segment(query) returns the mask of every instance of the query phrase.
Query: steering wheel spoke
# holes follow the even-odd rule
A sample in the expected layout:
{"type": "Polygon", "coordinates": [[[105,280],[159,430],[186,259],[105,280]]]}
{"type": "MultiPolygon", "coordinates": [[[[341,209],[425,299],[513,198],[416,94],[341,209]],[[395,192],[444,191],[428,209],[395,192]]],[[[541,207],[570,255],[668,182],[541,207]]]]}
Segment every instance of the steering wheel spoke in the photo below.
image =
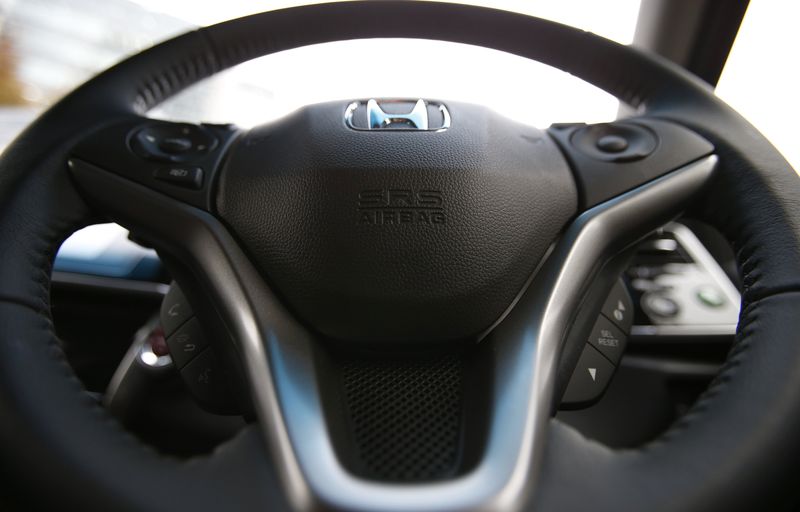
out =
{"type": "Polygon", "coordinates": [[[70,156],[70,166],[85,188],[91,188],[91,184],[87,182],[91,174],[81,170],[91,166],[102,169],[195,207],[209,211],[213,209],[213,185],[215,176],[228,147],[239,132],[231,125],[214,125],[171,122],[132,116],[126,119],[106,124],[86,135],[73,149],[70,156]]]}
{"type": "Polygon", "coordinates": [[[797,404],[774,380],[796,384],[800,353],[783,324],[794,325],[800,240],[797,177],[769,144],[696,80],[673,66],[590,34],[545,21],[488,9],[437,3],[386,1],[319,5],[278,11],[201,29],[163,44],[109,70],[64,99],[9,148],[2,158],[0,233],[4,258],[3,274],[11,284],[1,298],[3,398],[0,405],[12,428],[0,429],[11,465],[28,482],[70,480],[52,496],[104,510],[119,504],[152,509],[284,506],[305,510],[507,510],[537,504],[550,509],[577,508],[576,501],[590,495],[600,509],[616,508],[626,490],[639,510],[663,504],[679,489],[678,509],[703,509],[721,502],[749,506],[783,480],[767,478],[749,487],[752,471],[770,473],[778,454],[796,455],[797,404]],[[63,237],[99,212],[119,222],[158,249],[208,334],[208,349],[228,375],[237,410],[258,422],[208,456],[183,465],[157,459],[86,410],[48,353],[55,348],[47,300],[48,264],[63,237]],[[570,393],[575,371],[601,394],[602,382],[582,356],[587,351],[614,363],[620,354],[589,338],[593,327],[605,317],[624,333],[626,318],[604,305],[631,247],[648,233],[677,216],[700,196],[714,199],[705,213],[735,243],[744,273],[742,341],[724,381],[702,405],[706,416],[685,427],[676,448],[622,454],[586,441],[551,417],[562,401],[581,406],[595,395],[570,393]],[[308,106],[280,121],[242,133],[229,127],[157,121],[136,115],[205,76],[259,55],[304,45],[360,37],[419,37],[488,46],[545,62],[584,79],[641,108],[642,117],[598,125],[554,125],[548,133],[507,120],[481,107],[453,102],[366,100],[308,106]],[[756,413],[737,423],[738,401],[771,404],[793,422],[766,421],[756,413]],[[87,120],[76,116],[98,96],[109,100],[87,120]],[[673,481],[665,481],[661,466],[687,469],[673,481]],[[133,478],[116,477],[116,456],[133,478]],[[167,481],[182,497],[171,496],[155,484],[167,481]],[[78,433],[51,428],[64,418],[78,433]],[[100,127],[73,143],[94,119],[100,127]],[[95,484],[98,493],[74,492],[95,484]],[[28,333],[35,350],[20,341],[28,333]]]}
{"type": "Polygon", "coordinates": [[[645,116],[598,124],[553,124],[548,131],[558,143],[572,164],[580,190],[580,206],[586,209],[601,203],[676,169],[710,154],[714,148],[709,142],[691,130],[671,122],[645,116]]]}

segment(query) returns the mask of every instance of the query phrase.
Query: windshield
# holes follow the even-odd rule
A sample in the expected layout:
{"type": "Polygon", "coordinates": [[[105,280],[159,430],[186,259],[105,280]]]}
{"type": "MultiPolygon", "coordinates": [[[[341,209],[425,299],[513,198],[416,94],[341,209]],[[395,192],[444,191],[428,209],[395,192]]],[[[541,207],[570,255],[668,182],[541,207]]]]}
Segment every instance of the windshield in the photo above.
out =
{"type": "MultiPolygon", "coordinates": [[[[550,67],[501,52],[462,45],[431,41],[374,40],[333,43],[291,50],[246,63],[192,87],[150,112],[151,116],[190,121],[231,122],[246,127],[270,121],[305,104],[337,99],[364,97],[423,97],[483,103],[510,117],[542,127],[556,121],[601,121],[615,118],[619,107],[616,99],[594,87],[550,67]],[[406,69],[414,72],[396,73],[390,81],[380,74],[359,73],[354,71],[371,63],[378,65],[389,60],[393,69],[406,69]]],[[[233,0],[212,3],[183,0],[0,0],[0,87],[2,91],[0,148],[39,112],[80,83],[118,61],[149,46],[197,26],[207,25],[265,10],[263,0],[233,0]]],[[[632,42],[640,0],[616,0],[611,7],[592,0],[550,1],[507,0],[498,2],[470,2],[535,15],[582,28],[626,44],[632,42]]],[[[270,1],[269,7],[274,9],[309,3],[308,1],[270,1]]]]}
{"type": "MultiPolygon", "coordinates": [[[[567,74],[544,65],[504,53],[469,46],[430,41],[373,40],[332,43],[283,52],[245,63],[185,90],[150,113],[154,117],[190,121],[231,122],[246,127],[270,121],[308,103],[360,97],[423,97],[465,101],[488,105],[506,116],[542,127],[554,122],[614,120],[618,113],[618,103],[613,97],[567,74]],[[407,69],[415,72],[393,74],[391,81],[379,74],[355,73],[359,67],[391,60],[393,69],[407,69]]],[[[0,151],[23,128],[52,103],[88,78],[126,57],[187,30],[262,11],[266,3],[260,0],[228,0],[224,2],[200,2],[193,0],[0,0],[0,151]]],[[[717,93],[765,134],[794,166],[800,169],[800,147],[795,140],[794,120],[800,116],[800,102],[793,101],[800,79],[790,51],[797,46],[797,36],[791,25],[800,10],[793,2],[753,2],[749,7],[719,83],[717,93]]],[[[466,2],[534,15],[581,28],[624,44],[632,43],[641,0],[614,0],[606,3],[593,0],[471,0],[466,2]]],[[[272,10],[311,2],[301,0],[280,0],[267,3],[272,10]]]]}

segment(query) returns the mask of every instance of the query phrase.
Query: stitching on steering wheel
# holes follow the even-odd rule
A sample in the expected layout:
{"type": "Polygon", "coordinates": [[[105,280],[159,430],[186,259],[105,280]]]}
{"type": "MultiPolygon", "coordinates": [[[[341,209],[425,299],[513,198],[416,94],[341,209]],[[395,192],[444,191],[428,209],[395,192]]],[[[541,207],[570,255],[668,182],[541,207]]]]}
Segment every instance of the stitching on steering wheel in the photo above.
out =
{"type": "Polygon", "coordinates": [[[198,34],[203,41],[206,51],[198,55],[192,55],[171,64],[148,78],[137,91],[133,106],[134,110],[142,114],[152,108],[178,91],[201,80],[209,77],[221,71],[217,54],[204,31],[201,29],[189,34],[198,34]]]}

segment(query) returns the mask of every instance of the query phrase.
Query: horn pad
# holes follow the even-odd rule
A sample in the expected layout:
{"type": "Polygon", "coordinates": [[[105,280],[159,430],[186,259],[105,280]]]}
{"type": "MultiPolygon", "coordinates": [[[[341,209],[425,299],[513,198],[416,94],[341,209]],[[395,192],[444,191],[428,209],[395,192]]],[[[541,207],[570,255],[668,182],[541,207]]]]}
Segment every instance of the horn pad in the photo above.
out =
{"type": "Polygon", "coordinates": [[[577,193],[573,176],[559,150],[543,131],[508,120],[485,108],[453,102],[445,103],[451,118],[448,130],[357,130],[345,123],[349,102],[334,102],[305,107],[281,120],[251,130],[236,142],[220,175],[217,201],[218,213],[234,232],[264,277],[299,318],[328,338],[365,343],[431,343],[474,339],[498,320],[511,304],[565,225],[576,213],[577,193]]]}

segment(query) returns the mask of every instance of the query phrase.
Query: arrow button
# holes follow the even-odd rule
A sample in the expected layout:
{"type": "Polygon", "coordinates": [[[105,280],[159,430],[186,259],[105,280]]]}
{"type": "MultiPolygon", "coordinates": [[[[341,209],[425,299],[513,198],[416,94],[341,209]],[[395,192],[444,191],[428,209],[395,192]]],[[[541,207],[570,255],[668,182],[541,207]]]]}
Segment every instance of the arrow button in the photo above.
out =
{"type": "Polygon", "coordinates": [[[568,385],[561,404],[565,408],[576,408],[590,405],[601,397],[609,383],[615,368],[610,361],[591,345],[586,344],[568,385]]]}

